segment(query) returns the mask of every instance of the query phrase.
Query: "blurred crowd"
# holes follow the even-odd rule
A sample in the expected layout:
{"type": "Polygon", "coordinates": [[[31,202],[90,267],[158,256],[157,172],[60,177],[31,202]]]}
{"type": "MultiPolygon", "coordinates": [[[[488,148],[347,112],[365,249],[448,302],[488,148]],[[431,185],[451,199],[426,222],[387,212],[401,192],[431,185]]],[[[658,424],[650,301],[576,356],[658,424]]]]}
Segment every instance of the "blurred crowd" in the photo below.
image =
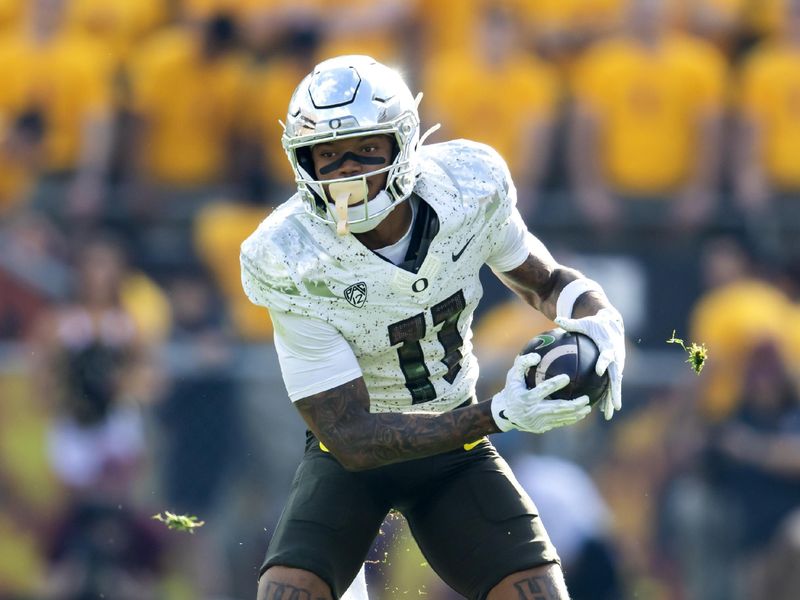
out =
{"type": "MultiPolygon", "coordinates": [[[[341,53],[368,54],[401,70],[413,90],[422,90],[422,125],[443,124],[428,143],[463,137],[491,144],[506,158],[516,181],[519,207],[530,228],[561,258],[602,283],[626,318],[629,347],[623,412],[609,424],[594,416],[577,426],[539,436],[507,434],[495,440],[533,496],[561,553],[574,600],[798,598],[800,588],[800,0],[0,0],[0,600],[243,600],[255,596],[255,577],[303,446],[303,428],[284,391],[273,349],[268,314],[248,303],[239,284],[238,245],[295,186],[279,139],[290,92],[318,60],[341,53]],[[676,329],[678,337],[707,344],[710,356],[700,376],[693,375],[680,348],[664,344],[676,329]],[[165,510],[197,516],[207,523],[192,535],[170,531],[150,516],[165,510]]],[[[474,339],[482,366],[481,397],[497,390],[514,355],[533,334],[554,326],[487,276],[474,339]]],[[[372,598],[450,598],[410,540],[402,518],[388,518],[367,565],[372,598]]]]}

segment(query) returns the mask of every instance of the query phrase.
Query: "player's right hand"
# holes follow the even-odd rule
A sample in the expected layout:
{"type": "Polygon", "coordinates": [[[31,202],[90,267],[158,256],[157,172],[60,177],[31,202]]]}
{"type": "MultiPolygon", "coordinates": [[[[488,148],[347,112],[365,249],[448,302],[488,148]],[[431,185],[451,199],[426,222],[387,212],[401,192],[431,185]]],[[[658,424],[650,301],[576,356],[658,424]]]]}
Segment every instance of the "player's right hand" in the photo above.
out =
{"type": "Polygon", "coordinates": [[[562,374],[545,380],[534,388],[528,389],[525,380],[525,373],[542,359],[539,355],[532,353],[518,356],[507,375],[505,387],[492,398],[492,414],[500,431],[508,431],[512,429],[535,433],[542,433],[554,428],[572,424],[584,418],[591,411],[588,395],[571,400],[544,399],[564,387],[570,382],[568,375],[562,374]]]}

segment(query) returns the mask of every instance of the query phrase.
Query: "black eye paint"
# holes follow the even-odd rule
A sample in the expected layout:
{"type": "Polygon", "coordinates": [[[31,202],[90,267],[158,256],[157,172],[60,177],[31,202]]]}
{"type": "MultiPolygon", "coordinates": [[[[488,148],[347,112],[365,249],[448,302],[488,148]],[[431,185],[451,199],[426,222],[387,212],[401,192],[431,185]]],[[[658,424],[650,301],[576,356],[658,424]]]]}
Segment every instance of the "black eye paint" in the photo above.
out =
{"type": "Polygon", "coordinates": [[[368,165],[378,165],[383,164],[387,161],[383,157],[369,156],[361,156],[348,151],[337,160],[319,169],[319,174],[326,175],[338,169],[348,160],[353,160],[361,164],[368,165]]]}

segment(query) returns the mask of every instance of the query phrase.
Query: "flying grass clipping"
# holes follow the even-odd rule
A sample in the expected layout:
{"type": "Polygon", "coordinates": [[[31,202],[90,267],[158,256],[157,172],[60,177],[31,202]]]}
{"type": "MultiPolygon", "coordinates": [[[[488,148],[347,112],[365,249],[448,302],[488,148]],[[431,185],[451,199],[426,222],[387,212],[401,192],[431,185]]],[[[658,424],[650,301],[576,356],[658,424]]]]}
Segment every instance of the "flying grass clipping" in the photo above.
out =
{"type": "Polygon", "coordinates": [[[198,528],[204,525],[206,521],[198,521],[196,516],[177,515],[168,511],[164,511],[164,516],[160,513],[152,516],[153,519],[163,522],[169,529],[187,532],[194,534],[196,528],[198,528]]]}
{"type": "Polygon", "coordinates": [[[673,330],[671,338],[667,340],[667,343],[680,345],[689,355],[687,362],[698,376],[704,367],[704,366],[708,356],[708,351],[704,343],[698,344],[693,342],[687,347],[682,339],[676,338],[676,331],[673,330]]]}

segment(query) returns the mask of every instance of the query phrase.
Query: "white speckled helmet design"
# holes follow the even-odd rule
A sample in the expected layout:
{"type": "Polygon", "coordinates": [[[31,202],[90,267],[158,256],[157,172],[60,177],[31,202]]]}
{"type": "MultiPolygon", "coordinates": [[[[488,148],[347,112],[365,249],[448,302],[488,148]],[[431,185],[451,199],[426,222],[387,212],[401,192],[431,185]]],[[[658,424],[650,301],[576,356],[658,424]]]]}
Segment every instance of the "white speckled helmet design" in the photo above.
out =
{"type": "Polygon", "coordinates": [[[418,105],[421,94],[415,98],[398,72],[367,56],[349,55],[330,59],[318,64],[296,89],[290,102],[282,142],[294,172],[298,188],[311,214],[336,226],[340,234],[350,230],[358,234],[373,229],[401,202],[410,196],[418,174],[416,154],[420,143],[418,105]],[[313,145],[339,139],[376,134],[391,135],[396,143],[394,158],[390,165],[363,175],[326,180],[336,205],[329,203],[322,185],[315,179],[310,149],[313,145]],[[366,193],[366,177],[388,172],[386,188],[371,200],[364,202],[366,193]],[[337,191],[346,196],[337,198],[337,191]]]}

